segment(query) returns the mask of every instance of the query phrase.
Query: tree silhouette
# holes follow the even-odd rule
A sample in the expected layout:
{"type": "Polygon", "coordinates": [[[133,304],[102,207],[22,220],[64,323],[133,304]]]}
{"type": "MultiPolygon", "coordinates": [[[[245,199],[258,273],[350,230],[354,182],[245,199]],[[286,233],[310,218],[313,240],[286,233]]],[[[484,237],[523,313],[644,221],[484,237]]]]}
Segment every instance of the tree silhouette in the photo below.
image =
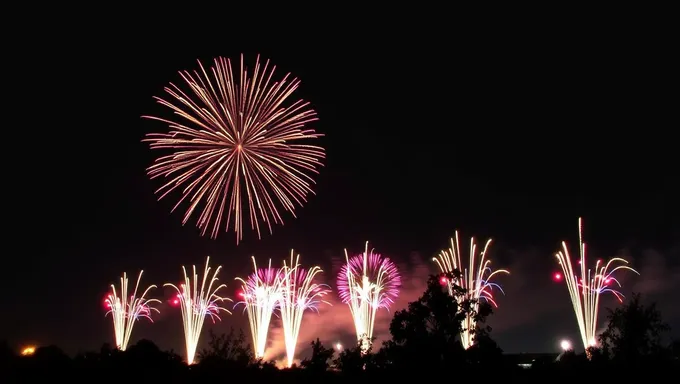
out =
{"type": "Polygon", "coordinates": [[[199,361],[202,365],[222,364],[227,363],[238,366],[245,367],[254,362],[253,354],[251,348],[243,331],[239,329],[238,333],[231,327],[229,334],[216,335],[211,329],[209,335],[210,340],[208,343],[208,348],[201,350],[198,355],[199,361]]]}
{"type": "Polygon", "coordinates": [[[311,343],[312,349],[312,356],[308,359],[302,360],[301,365],[302,367],[309,370],[313,372],[321,372],[326,371],[329,367],[329,360],[333,357],[334,351],[332,348],[327,348],[323,346],[318,338],[311,343]]]}
{"type": "Polygon", "coordinates": [[[143,339],[131,346],[125,351],[121,351],[117,349],[111,354],[111,359],[116,364],[120,364],[121,360],[125,361],[125,365],[140,372],[137,376],[140,380],[144,378],[151,379],[156,379],[159,377],[158,373],[144,368],[152,366],[160,367],[164,367],[164,374],[168,374],[179,365],[182,363],[181,357],[171,352],[161,350],[156,344],[149,340],[143,339]]]}
{"type": "MultiPolygon", "coordinates": [[[[54,345],[37,348],[32,356],[27,356],[22,359],[22,369],[21,375],[22,381],[27,382],[37,381],[44,378],[44,372],[48,372],[52,375],[69,376],[73,374],[73,362],[63,350],[54,345]]],[[[5,376],[4,371],[2,376],[5,376]]]]}
{"type": "MultiPolygon", "coordinates": [[[[427,289],[419,299],[409,304],[407,309],[396,312],[390,326],[392,340],[384,344],[385,351],[380,354],[388,360],[386,365],[403,369],[415,368],[435,370],[449,366],[453,363],[463,361],[466,353],[460,344],[459,337],[462,327],[462,321],[469,312],[478,321],[478,329],[473,330],[478,346],[467,353],[472,362],[489,361],[489,357],[500,358],[501,351],[489,336],[490,328],[484,326],[485,319],[491,312],[491,307],[481,302],[479,313],[472,313],[475,303],[470,300],[461,300],[460,303],[441,286],[440,280],[441,276],[431,276],[428,281],[427,289]]],[[[454,295],[465,295],[465,290],[458,286],[453,286],[454,295]]],[[[447,277],[455,281],[456,273],[450,273],[447,277]]]]}
{"type": "MultiPolygon", "coordinates": [[[[359,340],[355,346],[356,347],[344,349],[333,362],[336,369],[347,375],[357,375],[367,370],[371,370],[375,368],[375,357],[372,352],[372,348],[365,349],[364,344],[366,340],[359,340]]],[[[369,345],[373,345],[374,337],[369,345]]]]}
{"type": "MultiPolygon", "coordinates": [[[[503,350],[498,345],[490,336],[491,327],[485,325],[485,326],[479,328],[475,333],[475,343],[465,351],[468,363],[488,365],[501,364],[503,359],[503,350]]],[[[483,324],[487,317],[481,317],[478,321],[478,325],[483,324]]],[[[490,308],[485,313],[491,314],[490,307],[488,304],[484,303],[484,307],[490,308]]]]}
{"type": "Polygon", "coordinates": [[[66,353],[61,349],[54,345],[37,348],[34,354],[34,359],[52,364],[63,364],[68,363],[70,359],[66,353]]]}
{"type": "Polygon", "coordinates": [[[633,294],[632,298],[623,306],[609,311],[607,329],[601,335],[599,339],[603,353],[616,362],[629,365],[657,359],[663,353],[662,338],[663,334],[671,329],[662,319],[661,314],[654,303],[646,306],[642,303],[640,294],[633,294]]]}
{"type": "Polygon", "coordinates": [[[109,343],[104,343],[100,348],[100,355],[103,357],[107,357],[112,355],[117,349],[114,350],[111,346],[111,344],[109,343]]]}

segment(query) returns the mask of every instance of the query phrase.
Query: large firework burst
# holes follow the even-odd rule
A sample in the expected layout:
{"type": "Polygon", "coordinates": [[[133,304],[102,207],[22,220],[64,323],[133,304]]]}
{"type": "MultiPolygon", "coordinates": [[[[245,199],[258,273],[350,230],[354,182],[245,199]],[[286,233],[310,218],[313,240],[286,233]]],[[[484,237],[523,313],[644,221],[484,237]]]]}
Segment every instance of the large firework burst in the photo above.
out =
{"type": "Polygon", "coordinates": [[[179,72],[184,84],[180,86],[171,83],[164,89],[169,98],[156,97],[157,102],[173,111],[174,119],[149,116],[142,117],[168,123],[169,132],[149,134],[144,141],[149,142],[152,149],[170,149],[174,153],[159,157],[147,171],[151,179],[164,176],[167,181],[157,190],[161,199],[178,188],[182,194],[173,211],[186,199],[190,202],[183,219],[185,225],[195,211],[200,211],[197,223],[203,236],[210,229],[211,237],[216,237],[222,225],[227,232],[232,224],[238,241],[243,237],[243,217],[246,211],[252,227],[261,237],[261,225],[265,222],[271,234],[272,223],[283,223],[281,209],[294,213],[295,206],[304,204],[314,182],[310,174],[317,173],[325,154],[323,147],[301,144],[301,140],[318,138],[323,136],[304,126],[319,119],[306,101],[298,100],[284,106],[285,102],[300,85],[300,81],[288,74],[279,81],[274,80],[275,66],[268,61],[262,67],[258,56],[253,72],[249,73],[241,56],[240,70],[235,76],[230,59],[220,58],[214,59],[214,66],[207,71],[199,61],[199,70],[179,72]]]}

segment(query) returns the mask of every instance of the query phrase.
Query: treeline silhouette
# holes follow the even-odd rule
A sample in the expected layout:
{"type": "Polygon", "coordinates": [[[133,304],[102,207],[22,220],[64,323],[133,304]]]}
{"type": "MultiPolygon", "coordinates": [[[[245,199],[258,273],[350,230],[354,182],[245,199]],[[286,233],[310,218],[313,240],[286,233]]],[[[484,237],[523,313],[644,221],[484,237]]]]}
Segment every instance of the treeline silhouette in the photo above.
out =
{"type": "MultiPolygon", "coordinates": [[[[403,310],[395,313],[390,325],[391,340],[384,342],[380,349],[362,354],[359,344],[340,353],[316,340],[312,344],[312,355],[298,366],[280,370],[271,362],[255,361],[245,333],[233,330],[221,336],[210,332],[208,347],[199,352],[197,364],[186,366],[181,356],[171,351],[162,351],[151,341],[143,339],[123,352],[105,345],[97,352],[82,353],[72,359],[56,346],[40,347],[30,356],[19,356],[5,343],[0,346],[0,382],[29,382],[36,379],[82,379],[86,382],[196,382],[200,380],[247,380],[257,382],[276,380],[280,382],[317,382],[395,380],[452,380],[456,377],[503,379],[542,378],[547,380],[598,378],[612,379],[634,374],[649,375],[679,371],[680,342],[664,342],[668,329],[654,303],[645,305],[640,295],[634,294],[625,304],[608,312],[606,329],[599,337],[598,348],[591,348],[585,353],[564,352],[556,358],[537,358],[529,364],[519,365],[518,356],[505,355],[492,338],[486,320],[492,313],[491,307],[481,302],[476,313],[474,302],[470,300],[455,301],[440,285],[440,276],[432,276],[423,295],[403,310]],[[465,351],[460,344],[461,320],[469,313],[477,320],[474,345],[465,351]]],[[[456,289],[457,294],[464,295],[463,289],[456,289]]]]}

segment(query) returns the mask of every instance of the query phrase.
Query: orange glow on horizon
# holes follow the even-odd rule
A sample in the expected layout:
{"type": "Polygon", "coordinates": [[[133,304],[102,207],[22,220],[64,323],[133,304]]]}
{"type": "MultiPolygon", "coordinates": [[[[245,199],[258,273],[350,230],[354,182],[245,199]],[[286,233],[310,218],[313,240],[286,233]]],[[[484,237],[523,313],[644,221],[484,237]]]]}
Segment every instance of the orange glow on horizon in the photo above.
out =
{"type": "Polygon", "coordinates": [[[24,356],[30,356],[34,354],[36,349],[36,347],[34,346],[28,346],[24,348],[23,348],[21,352],[21,355],[24,356]]]}

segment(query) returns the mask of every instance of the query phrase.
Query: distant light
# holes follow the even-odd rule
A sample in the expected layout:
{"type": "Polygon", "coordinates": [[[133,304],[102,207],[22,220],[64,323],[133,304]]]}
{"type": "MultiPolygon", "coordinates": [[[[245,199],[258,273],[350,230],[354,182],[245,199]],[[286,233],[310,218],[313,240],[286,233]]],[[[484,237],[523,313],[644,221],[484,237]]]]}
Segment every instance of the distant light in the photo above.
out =
{"type": "Polygon", "coordinates": [[[553,279],[556,281],[561,281],[562,277],[563,276],[559,273],[555,273],[553,276],[553,279]]]}
{"type": "Polygon", "coordinates": [[[34,354],[35,352],[35,347],[33,346],[27,346],[21,351],[21,355],[24,356],[30,356],[34,354]]]}
{"type": "Polygon", "coordinates": [[[341,343],[339,342],[335,344],[335,346],[336,350],[341,351],[342,351],[343,347],[341,343]]]}
{"type": "Polygon", "coordinates": [[[570,341],[566,340],[562,340],[560,344],[561,347],[563,351],[567,351],[572,350],[572,346],[570,341]]]}
{"type": "Polygon", "coordinates": [[[440,279],[441,286],[442,285],[447,285],[447,278],[443,276],[440,279]]]}

